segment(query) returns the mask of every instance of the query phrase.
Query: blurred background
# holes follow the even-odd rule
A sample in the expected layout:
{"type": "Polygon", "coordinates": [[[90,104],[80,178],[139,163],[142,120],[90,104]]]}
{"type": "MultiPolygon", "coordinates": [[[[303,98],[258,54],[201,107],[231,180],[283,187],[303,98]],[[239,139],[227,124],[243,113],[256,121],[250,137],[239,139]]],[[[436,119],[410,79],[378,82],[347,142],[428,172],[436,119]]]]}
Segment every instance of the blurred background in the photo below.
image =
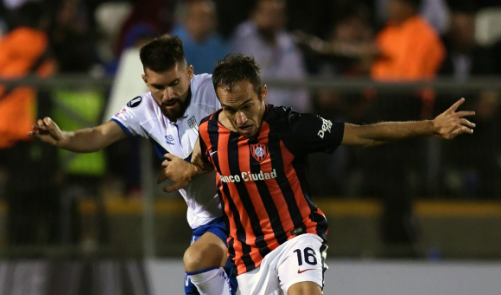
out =
{"type": "Polygon", "coordinates": [[[64,131],[95,126],[110,119],[127,101],[148,90],[143,86],[137,48],[152,38],[167,32],[182,38],[188,63],[193,65],[196,73],[212,72],[213,64],[228,53],[239,52],[254,56],[260,65],[264,82],[269,86],[269,103],[294,107],[299,111],[316,113],[328,119],[364,124],[382,121],[431,119],[463,96],[467,100],[460,109],[474,110],[475,133],[444,142],[434,138],[419,138],[370,149],[340,147],[335,153],[310,155],[309,181],[313,201],[328,215],[330,271],[326,294],[359,291],[358,275],[372,294],[409,294],[415,283],[403,280],[425,275],[439,287],[420,294],[499,294],[501,243],[501,2],[497,0],[286,0],[200,0],[186,1],[164,0],[118,1],[86,0],[1,0],[0,13],[0,294],[181,294],[183,281],[182,256],[190,241],[191,231],[186,222],[186,205],[178,194],[167,194],[155,183],[161,167],[148,142],[135,138],[122,141],[94,154],[72,154],[32,140],[27,135],[36,118],[51,116],[64,131]],[[379,289],[366,280],[382,271],[395,276],[379,277],[379,289]],[[472,274],[482,275],[483,284],[468,284],[472,274]],[[441,282],[455,288],[442,293],[441,282]],[[397,281],[403,289],[386,289],[397,281]]]}

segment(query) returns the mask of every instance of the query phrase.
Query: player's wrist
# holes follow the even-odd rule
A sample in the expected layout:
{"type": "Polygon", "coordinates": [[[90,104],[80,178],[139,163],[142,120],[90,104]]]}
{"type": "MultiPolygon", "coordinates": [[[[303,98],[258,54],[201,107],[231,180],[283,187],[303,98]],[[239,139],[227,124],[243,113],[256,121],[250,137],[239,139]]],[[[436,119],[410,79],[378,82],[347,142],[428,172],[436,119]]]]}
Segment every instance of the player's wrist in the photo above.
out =
{"type": "Polygon", "coordinates": [[[67,149],[70,139],[74,134],[74,132],[71,132],[61,131],[59,136],[58,137],[55,142],[55,146],[59,148],[67,149]]]}
{"type": "Polygon", "coordinates": [[[440,134],[440,129],[441,129],[438,123],[436,118],[432,120],[424,120],[425,124],[425,134],[428,136],[435,136],[440,134]]]}

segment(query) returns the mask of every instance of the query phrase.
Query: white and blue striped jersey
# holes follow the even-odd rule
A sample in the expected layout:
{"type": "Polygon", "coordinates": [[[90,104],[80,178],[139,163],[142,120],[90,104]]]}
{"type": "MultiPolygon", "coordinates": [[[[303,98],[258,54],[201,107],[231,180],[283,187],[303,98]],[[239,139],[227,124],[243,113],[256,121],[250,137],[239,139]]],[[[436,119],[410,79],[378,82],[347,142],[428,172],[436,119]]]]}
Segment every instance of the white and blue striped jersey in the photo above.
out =
{"type": "MultiPolygon", "coordinates": [[[[149,91],[131,100],[116,114],[112,118],[128,135],[133,136],[137,135],[150,139],[158,156],[162,161],[164,153],[170,153],[185,160],[190,161],[194,146],[198,138],[198,123],[205,117],[221,108],[212,84],[211,74],[202,74],[193,76],[190,84],[191,96],[191,101],[182,119],[172,122],[164,115],[149,91]]],[[[215,171],[195,177],[188,187],[178,190],[188,205],[187,218],[190,227],[194,229],[222,216],[222,212],[220,202],[216,193],[215,182],[215,171]]]]}

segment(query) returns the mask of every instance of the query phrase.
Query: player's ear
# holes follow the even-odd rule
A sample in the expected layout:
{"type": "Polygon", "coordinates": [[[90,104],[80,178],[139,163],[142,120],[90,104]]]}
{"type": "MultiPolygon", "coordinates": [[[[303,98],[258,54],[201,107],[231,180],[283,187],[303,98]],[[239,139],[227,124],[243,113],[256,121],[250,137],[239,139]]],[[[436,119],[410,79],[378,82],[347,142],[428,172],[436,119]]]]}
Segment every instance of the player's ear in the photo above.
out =
{"type": "Polygon", "coordinates": [[[191,65],[190,64],[187,68],[187,74],[189,79],[191,80],[192,76],[193,78],[194,72],[194,67],[191,65]]]}
{"type": "Polygon", "coordinates": [[[148,84],[146,75],[144,74],[141,75],[141,76],[145,84],[148,84]]]}
{"type": "Polygon", "coordinates": [[[265,84],[261,89],[261,101],[264,101],[266,99],[267,95],[267,85],[265,84]]]}

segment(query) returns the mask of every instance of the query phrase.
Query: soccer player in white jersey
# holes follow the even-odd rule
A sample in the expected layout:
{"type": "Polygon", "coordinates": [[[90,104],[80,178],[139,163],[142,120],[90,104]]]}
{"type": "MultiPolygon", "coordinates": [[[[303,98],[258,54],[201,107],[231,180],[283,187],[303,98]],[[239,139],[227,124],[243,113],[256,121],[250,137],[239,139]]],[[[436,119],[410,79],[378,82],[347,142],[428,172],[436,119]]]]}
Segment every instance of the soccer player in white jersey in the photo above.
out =
{"type": "MultiPolygon", "coordinates": [[[[140,55],[144,70],[142,77],[150,91],[132,99],[109,121],[99,126],[69,132],[60,130],[56,123],[48,117],[38,120],[30,134],[41,139],[42,141],[67,150],[84,153],[97,151],[125,137],[138,135],[150,139],[159,158],[168,160],[174,155],[189,162],[193,149],[198,137],[198,121],[219,109],[220,105],[213,87],[210,74],[194,75],[194,68],[188,65],[185,59],[182,41],[176,36],[165,35],[155,39],[141,48],[140,55]]],[[[188,204],[187,220],[193,231],[192,245],[186,250],[183,258],[186,272],[185,294],[208,294],[219,295],[236,293],[236,280],[232,265],[227,258],[227,246],[226,241],[228,234],[215,186],[215,172],[199,177],[193,178],[192,183],[179,191],[188,204]]]]}

